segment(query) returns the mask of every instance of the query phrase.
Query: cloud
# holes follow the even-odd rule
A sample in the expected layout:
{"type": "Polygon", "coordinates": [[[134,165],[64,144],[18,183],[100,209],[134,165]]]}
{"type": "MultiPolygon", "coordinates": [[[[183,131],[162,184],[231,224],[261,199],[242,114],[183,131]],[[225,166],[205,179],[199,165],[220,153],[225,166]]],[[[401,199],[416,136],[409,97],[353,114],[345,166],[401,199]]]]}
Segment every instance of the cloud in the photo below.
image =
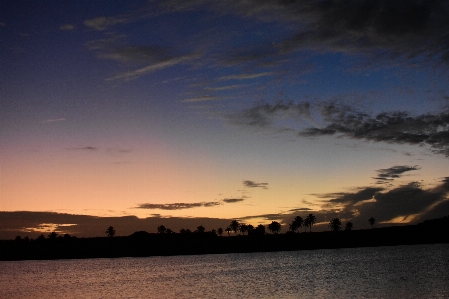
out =
{"type": "Polygon", "coordinates": [[[153,64],[143,67],[138,69],[120,73],[112,77],[106,80],[115,80],[119,79],[130,80],[135,79],[143,75],[173,66],[193,59],[197,59],[199,57],[195,55],[187,55],[183,56],[175,57],[153,64]]]}
{"type": "Polygon", "coordinates": [[[311,104],[307,102],[299,103],[289,102],[285,103],[279,101],[273,104],[267,103],[263,103],[227,116],[227,119],[233,123],[240,125],[245,125],[263,127],[268,127],[272,125],[276,119],[291,118],[298,120],[311,117],[311,104]]]}
{"type": "Polygon", "coordinates": [[[223,199],[223,202],[228,203],[234,203],[241,202],[245,200],[244,198],[226,198],[228,199],[223,199]]]}
{"type": "Polygon", "coordinates": [[[65,31],[70,31],[75,29],[75,26],[72,24],[64,24],[60,25],[59,29],[65,31]]]}
{"type": "Polygon", "coordinates": [[[182,100],[181,102],[185,103],[192,102],[198,102],[211,101],[219,99],[219,97],[215,96],[200,96],[198,97],[190,98],[182,100]]]}
{"type": "Polygon", "coordinates": [[[233,75],[222,76],[216,79],[219,81],[236,80],[247,80],[259,78],[267,76],[271,76],[277,73],[273,72],[259,72],[261,73],[256,73],[250,74],[252,73],[233,75]]]}
{"type": "Polygon", "coordinates": [[[58,118],[56,119],[48,119],[41,122],[42,123],[50,123],[57,122],[66,121],[66,119],[64,118],[58,118]]]}
{"type": "Polygon", "coordinates": [[[87,146],[83,147],[77,147],[67,148],[67,150],[72,150],[89,151],[97,151],[98,149],[98,147],[90,146],[87,146]]]}
{"type": "Polygon", "coordinates": [[[353,193],[331,193],[327,194],[319,195],[319,197],[324,198],[330,198],[329,202],[334,204],[338,203],[347,204],[356,204],[360,202],[372,199],[376,194],[385,189],[376,187],[367,187],[363,188],[359,188],[357,192],[353,193]]]}
{"type": "Polygon", "coordinates": [[[380,184],[384,183],[387,181],[391,181],[396,178],[400,178],[404,172],[422,169],[418,166],[417,165],[413,166],[395,166],[385,169],[380,169],[376,171],[379,173],[377,177],[373,177],[379,182],[376,183],[380,184]]]}
{"type": "Polygon", "coordinates": [[[242,182],[245,187],[252,188],[257,188],[268,189],[268,183],[255,183],[254,181],[246,180],[242,182]]]}
{"type": "Polygon", "coordinates": [[[346,105],[340,105],[333,103],[324,103],[313,106],[307,102],[296,103],[290,102],[278,102],[273,104],[267,103],[262,103],[227,116],[227,120],[235,124],[265,128],[275,127],[278,120],[290,119],[303,129],[295,127],[282,127],[281,129],[297,132],[297,136],[304,137],[334,136],[369,141],[400,144],[423,145],[429,146],[434,153],[449,156],[449,111],[444,111],[440,113],[431,113],[414,116],[406,112],[384,112],[373,116],[367,113],[358,111],[346,105]],[[311,122],[315,127],[307,127],[311,122]]]}
{"type": "Polygon", "coordinates": [[[171,210],[176,210],[189,209],[201,207],[211,207],[216,206],[222,204],[219,202],[199,202],[197,203],[182,203],[160,204],[154,204],[148,203],[140,204],[135,208],[142,209],[152,209],[171,210]]]}
{"type": "Polygon", "coordinates": [[[114,25],[119,24],[125,23],[128,21],[124,18],[120,17],[98,17],[92,19],[86,20],[84,21],[84,25],[92,29],[101,31],[105,30],[114,25]]]}

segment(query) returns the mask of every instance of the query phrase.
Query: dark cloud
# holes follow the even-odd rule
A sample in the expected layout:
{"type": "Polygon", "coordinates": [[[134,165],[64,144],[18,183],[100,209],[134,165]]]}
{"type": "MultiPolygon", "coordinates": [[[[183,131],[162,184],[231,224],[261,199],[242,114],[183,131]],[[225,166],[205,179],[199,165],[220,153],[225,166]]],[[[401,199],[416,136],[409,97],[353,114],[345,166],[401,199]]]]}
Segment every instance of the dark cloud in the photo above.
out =
{"type": "Polygon", "coordinates": [[[244,198],[229,198],[221,200],[226,203],[234,203],[241,202],[245,200],[244,198]]]}
{"type": "Polygon", "coordinates": [[[154,204],[148,203],[140,204],[135,208],[142,209],[152,209],[171,210],[178,210],[195,208],[202,207],[211,207],[216,206],[222,204],[219,202],[199,202],[197,203],[183,203],[161,204],[154,204]]]}
{"type": "Polygon", "coordinates": [[[284,54],[294,51],[308,50],[326,52],[337,52],[349,54],[365,54],[378,63],[381,59],[385,61],[410,62],[430,62],[434,64],[449,62],[449,23],[447,19],[449,12],[449,2],[443,1],[400,0],[395,1],[385,0],[351,0],[317,1],[313,0],[293,1],[252,0],[243,2],[237,0],[224,2],[199,0],[186,2],[179,1],[164,1],[162,5],[168,11],[188,11],[199,7],[209,9],[218,14],[234,14],[264,22],[268,22],[289,28],[290,32],[289,36],[281,36],[279,41],[275,44],[270,43],[248,46],[240,51],[235,51],[233,61],[237,63],[271,59],[286,60],[279,54],[284,54]]]}
{"type": "Polygon", "coordinates": [[[405,112],[384,112],[373,116],[369,114],[355,110],[348,106],[331,103],[324,103],[313,106],[307,102],[298,104],[291,102],[285,103],[279,102],[272,104],[266,103],[260,104],[228,116],[228,120],[236,124],[266,128],[275,127],[276,120],[287,119],[294,121],[305,129],[287,128],[292,131],[296,131],[299,137],[316,137],[330,135],[370,141],[401,144],[422,145],[430,146],[433,152],[449,156],[449,111],[444,111],[440,113],[430,113],[415,116],[405,112]],[[314,127],[307,127],[304,120],[314,124],[314,127]]]}
{"type": "Polygon", "coordinates": [[[378,184],[382,184],[386,182],[387,181],[391,181],[397,178],[400,178],[404,172],[422,169],[418,166],[417,165],[413,166],[395,166],[385,169],[381,169],[377,170],[378,174],[378,176],[373,178],[376,179],[378,184]]]}
{"type": "Polygon", "coordinates": [[[253,188],[257,188],[268,189],[268,183],[257,183],[253,181],[248,180],[244,180],[243,183],[245,187],[253,188]]]}
{"type": "Polygon", "coordinates": [[[367,187],[365,188],[360,188],[358,192],[352,193],[334,193],[321,195],[322,198],[332,198],[328,201],[331,203],[352,204],[355,204],[359,202],[367,200],[371,200],[376,194],[385,189],[381,188],[371,187],[367,187]]]}
{"type": "Polygon", "coordinates": [[[84,147],[79,147],[67,148],[67,150],[72,150],[89,151],[97,151],[98,149],[98,147],[91,146],[88,146],[84,147]]]}

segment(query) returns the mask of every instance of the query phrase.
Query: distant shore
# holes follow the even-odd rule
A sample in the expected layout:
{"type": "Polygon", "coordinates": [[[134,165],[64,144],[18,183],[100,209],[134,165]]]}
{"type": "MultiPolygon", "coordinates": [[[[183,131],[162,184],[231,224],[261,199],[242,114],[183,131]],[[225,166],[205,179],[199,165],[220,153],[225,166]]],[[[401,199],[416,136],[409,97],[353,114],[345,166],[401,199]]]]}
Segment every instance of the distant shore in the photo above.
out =
{"type": "Polygon", "coordinates": [[[129,236],[119,237],[76,238],[76,237],[35,240],[0,240],[0,260],[35,260],[131,257],[212,254],[258,252],[344,248],[443,243],[449,243],[449,228],[447,224],[440,225],[436,222],[419,225],[402,226],[335,232],[311,232],[257,235],[251,236],[218,236],[209,232],[182,234],[153,234],[145,232],[137,232],[129,236]]]}

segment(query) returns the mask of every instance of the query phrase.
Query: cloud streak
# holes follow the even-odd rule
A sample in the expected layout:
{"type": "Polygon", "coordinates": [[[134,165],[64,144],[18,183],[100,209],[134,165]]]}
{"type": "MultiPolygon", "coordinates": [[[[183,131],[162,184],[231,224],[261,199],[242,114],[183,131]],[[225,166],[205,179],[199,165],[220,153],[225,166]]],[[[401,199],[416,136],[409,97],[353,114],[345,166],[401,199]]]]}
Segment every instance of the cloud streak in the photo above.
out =
{"type": "Polygon", "coordinates": [[[391,181],[402,176],[403,173],[414,170],[418,170],[422,168],[416,165],[414,166],[395,166],[385,169],[381,169],[377,170],[378,174],[378,176],[373,178],[376,179],[378,184],[382,184],[388,181],[391,181]]]}
{"type": "Polygon", "coordinates": [[[200,202],[196,203],[182,203],[160,204],[156,204],[148,203],[140,204],[135,208],[142,209],[150,209],[171,210],[179,210],[196,208],[203,207],[213,207],[222,204],[219,202],[200,202]]]}
{"type": "Polygon", "coordinates": [[[257,183],[253,181],[249,180],[246,180],[242,182],[245,187],[252,188],[257,188],[268,189],[268,183],[257,183]]]}

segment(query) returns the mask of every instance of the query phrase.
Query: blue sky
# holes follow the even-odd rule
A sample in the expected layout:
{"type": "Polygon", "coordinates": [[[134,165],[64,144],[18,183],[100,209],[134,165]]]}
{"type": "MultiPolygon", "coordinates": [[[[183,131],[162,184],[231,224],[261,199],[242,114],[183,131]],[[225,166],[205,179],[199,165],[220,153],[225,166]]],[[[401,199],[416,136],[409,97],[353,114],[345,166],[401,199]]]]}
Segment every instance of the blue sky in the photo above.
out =
{"type": "Polygon", "coordinates": [[[354,223],[356,228],[368,228],[368,217],[375,217],[379,225],[408,224],[448,214],[449,97],[448,84],[449,43],[448,4],[441,1],[196,1],[76,1],[2,1],[0,8],[1,67],[0,100],[1,188],[0,217],[9,218],[10,213],[33,212],[37,220],[28,224],[8,221],[0,236],[40,233],[45,226],[80,235],[90,235],[72,215],[120,221],[129,220],[129,229],[154,231],[155,227],[140,227],[139,221],[173,221],[177,232],[185,219],[207,219],[211,229],[235,219],[254,224],[265,224],[275,220],[287,225],[294,216],[314,213],[318,219],[317,230],[326,230],[330,219],[337,217],[354,223]],[[62,226],[49,220],[51,213],[70,218],[73,226],[62,226]]]}

